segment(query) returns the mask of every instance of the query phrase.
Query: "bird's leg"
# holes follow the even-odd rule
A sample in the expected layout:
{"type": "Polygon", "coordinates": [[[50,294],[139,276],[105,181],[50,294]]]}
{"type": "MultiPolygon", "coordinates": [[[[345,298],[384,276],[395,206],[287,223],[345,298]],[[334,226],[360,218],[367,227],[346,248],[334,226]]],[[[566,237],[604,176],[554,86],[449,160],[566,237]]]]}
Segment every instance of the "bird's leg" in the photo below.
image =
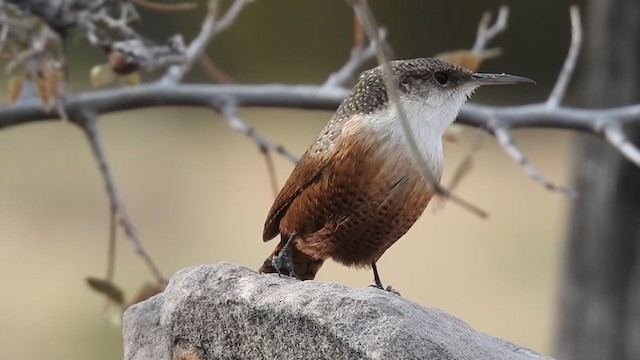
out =
{"type": "Polygon", "coordinates": [[[381,282],[377,268],[375,262],[372,262],[372,266],[374,277],[374,281],[375,285],[374,286],[380,289],[384,289],[384,288],[381,282]]]}
{"type": "Polygon", "coordinates": [[[371,285],[371,287],[375,287],[379,289],[384,290],[397,295],[401,294],[396,290],[390,286],[387,286],[385,289],[383,285],[382,285],[375,261],[372,262],[372,266],[374,277],[374,285],[371,285]]]}
{"type": "Polygon", "coordinates": [[[278,254],[273,256],[271,260],[272,265],[276,270],[280,277],[281,274],[280,268],[283,268],[287,270],[289,276],[293,277],[298,278],[294,271],[293,254],[292,248],[295,239],[295,235],[291,235],[287,241],[278,254]]]}

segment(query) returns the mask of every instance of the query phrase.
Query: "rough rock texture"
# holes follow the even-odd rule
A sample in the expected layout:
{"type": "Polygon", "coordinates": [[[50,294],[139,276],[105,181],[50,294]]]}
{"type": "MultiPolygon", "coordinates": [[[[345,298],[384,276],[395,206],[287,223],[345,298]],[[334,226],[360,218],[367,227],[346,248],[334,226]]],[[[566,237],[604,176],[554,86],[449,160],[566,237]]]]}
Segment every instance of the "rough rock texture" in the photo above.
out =
{"type": "Polygon", "coordinates": [[[196,360],[215,359],[492,359],[498,360],[551,359],[510,343],[473,330],[467,324],[437,309],[424,307],[393,294],[373,288],[352,288],[329,282],[307,281],[303,282],[273,274],[264,275],[234,264],[222,263],[183,269],[175,274],[164,292],[129,308],[124,315],[125,360],[168,359],[196,360]]]}

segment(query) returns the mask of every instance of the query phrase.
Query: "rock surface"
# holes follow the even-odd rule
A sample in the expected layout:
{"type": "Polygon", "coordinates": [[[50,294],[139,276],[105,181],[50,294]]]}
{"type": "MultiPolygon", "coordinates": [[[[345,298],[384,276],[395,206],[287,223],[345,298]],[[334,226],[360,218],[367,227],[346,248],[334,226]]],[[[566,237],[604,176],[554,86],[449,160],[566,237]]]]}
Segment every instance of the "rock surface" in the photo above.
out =
{"type": "Polygon", "coordinates": [[[301,281],[272,274],[264,275],[243,267],[228,263],[185,268],[175,274],[164,292],[129,308],[124,315],[125,360],[281,359],[436,359],[440,360],[467,359],[523,360],[528,359],[547,360],[551,359],[497,338],[475,331],[462,321],[434,308],[426,308],[396,295],[373,288],[351,288],[334,283],[313,281],[301,281]]]}

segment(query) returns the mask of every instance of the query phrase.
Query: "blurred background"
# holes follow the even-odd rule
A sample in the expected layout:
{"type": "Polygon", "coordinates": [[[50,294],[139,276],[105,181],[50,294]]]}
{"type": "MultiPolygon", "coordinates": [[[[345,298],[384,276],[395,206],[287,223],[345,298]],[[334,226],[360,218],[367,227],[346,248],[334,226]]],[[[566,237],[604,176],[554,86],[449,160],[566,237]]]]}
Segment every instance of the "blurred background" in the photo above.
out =
{"type": "MultiPolygon", "coordinates": [[[[4,359],[116,359],[122,356],[121,328],[110,323],[104,312],[104,299],[85,286],[85,276],[105,276],[109,205],[97,167],[83,134],[74,125],[48,121],[0,130],[0,279],[4,288],[0,303],[0,347],[4,359]]],[[[472,169],[456,193],[487,210],[491,216],[485,221],[451,203],[435,212],[432,205],[418,222],[378,263],[383,283],[393,285],[407,299],[451,313],[481,331],[550,354],[569,198],[541,188],[504,154],[493,138],[466,127],[458,142],[446,144],[445,183],[478,134],[485,138],[472,169]]],[[[276,244],[260,241],[264,218],[273,200],[265,163],[253,142],[231,130],[212,111],[184,108],[158,108],[117,113],[101,118],[100,125],[109,159],[130,215],[144,243],[166,276],[186,266],[227,261],[257,268],[276,244]]],[[[507,72],[532,77],[538,86],[481,89],[472,100],[483,104],[516,105],[546,100],[564,60],[570,39],[568,5],[575,3],[563,0],[515,1],[370,1],[379,23],[387,28],[396,58],[421,57],[472,46],[481,14],[505,4],[510,6],[509,29],[490,44],[503,49],[503,57],[485,62],[481,71],[507,72]]],[[[259,0],[247,7],[233,26],[214,40],[207,53],[219,66],[242,83],[321,83],[348,58],[352,43],[352,11],[344,1],[259,0]]],[[[249,109],[240,114],[260,132],[295,153],[301,155],[327,121],[331,112],[263,109],[249,109]]],[[[560,131],[516,131],[515,140],[547,177],[560,184],[570,183],[572,134],[560,131]]],[[[181,32],[188,42],[198,31],[207,2],[202,1],[199,10],[176,15],[141,10],[140,33],[159,41],[181,32]]],[[[151,276],[124,236],[119,236],[116,280],[130,296],[151,276]]],[[[89,69],[105,60],[100,52],[87,46],[80,36],[68,43],[73,93],[89,89],[89,69]]],[[[349,269],[328,261],[317,278],[362,288],[373,282],[370,271],[349,269]]],[[[288,161],[275,155],[279,186],[293,169],[288,161]]],[[[205,75],[196,68],[186,81],[209,82],[205,75]]]]}

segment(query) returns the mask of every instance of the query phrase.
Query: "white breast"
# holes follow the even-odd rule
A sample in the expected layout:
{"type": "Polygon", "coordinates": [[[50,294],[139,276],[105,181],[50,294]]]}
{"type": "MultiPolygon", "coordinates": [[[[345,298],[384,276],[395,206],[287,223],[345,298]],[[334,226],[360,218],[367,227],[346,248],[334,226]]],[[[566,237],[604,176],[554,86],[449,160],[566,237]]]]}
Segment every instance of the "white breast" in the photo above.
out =
{"type": "MultiPolygon", "coordinates": [[[[446,129],[455,119],[467,96],[463,96],[458,99],[446,98],[429,101],[403,98],[403,108],[410,126],[412,134],[421,153],[435,176],[439,179],[442,173],[443,161],[443,152],[442,137],[446,129]]],[[[366,116],[366,121],[379,133],[383,140],[383,152],[401,152],[401,156],[408,160],[413,161],[401,124],[397,117],[396,107],[391,107],[384,110],[366,116]]]]}

